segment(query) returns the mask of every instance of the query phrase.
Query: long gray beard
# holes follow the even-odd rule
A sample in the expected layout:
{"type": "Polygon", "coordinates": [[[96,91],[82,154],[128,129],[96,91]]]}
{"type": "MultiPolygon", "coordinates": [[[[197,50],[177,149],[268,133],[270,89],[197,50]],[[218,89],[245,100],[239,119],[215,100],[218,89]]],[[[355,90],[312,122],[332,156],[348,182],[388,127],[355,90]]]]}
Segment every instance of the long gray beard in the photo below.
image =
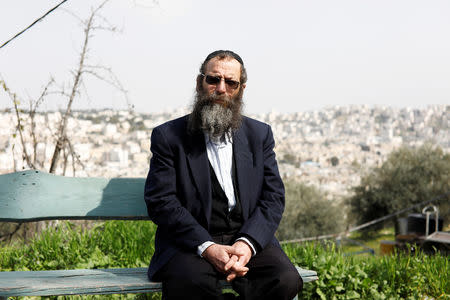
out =
{"type": "Polygon", "coordinates": [[[202,128],[204,132],[208,134],[210,138],[215,139],[222,138],[226,132],[229,132],[232,126],[233,118],[233,113],[231,109],[225,107],[220,104],[216,103],[211,103],[210,105],[206,105],[202,108],[200,113],[201,119],[202,128]]]}
{"type": "Polygon", "coordinates": [[[208,137],[215,139],[223,137],[224,134],[228,132],[232,133],[240,127],[242,119],[242,91],[232,99],[227,98],[222,95],[219,96],[215,94],[207,95],[201,91],[195,95],[195,100],[193,104],[193,110],[189,117],[188,124],[188,130],[192,133],[200,131],[204,132],[210,136],[208,137]],[[214,103],[214,100],[220,100],[225,101],[228,105],[223,105],[218,103],[214,103]]]}

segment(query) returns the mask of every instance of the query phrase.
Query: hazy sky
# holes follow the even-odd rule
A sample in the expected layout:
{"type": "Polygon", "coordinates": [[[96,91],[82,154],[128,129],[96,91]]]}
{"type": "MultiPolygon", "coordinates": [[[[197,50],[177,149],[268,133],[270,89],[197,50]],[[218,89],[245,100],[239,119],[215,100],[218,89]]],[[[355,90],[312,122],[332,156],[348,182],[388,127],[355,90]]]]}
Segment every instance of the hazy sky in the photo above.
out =
{"type": "MultiPolygon", "coordinates": [[[[378,0],[367,1],[357,0],[271,1],[159,0],[156,5],[150,0],[111,0],[101,13],[108,21],[121,29],[121,33],[97,31],[91,39],[88,64],[110,66],[128,92],[129,100],[138,112],[153,112],[189,105],[192,101],[198,68],[208,53],[218,49],[231,49],[241,55],[247,67],[249,78],[245,95],[246,111],[252,113],[272,111],[288,112],[310,110],[332,105],[369,104],[421,107],[430,104],[450,104],[450,1],[378,0]]],[[[60,86],[71,84],[70,72],[76,68],[82,41],[82,27],[73,14],[85,19],[99,1],[69,0],[57,10],[24,34],[0,50],[0,75],[11,89],[25,101],[36,97],[52,75],[60,86]]],[[[0,45],[61,1],[40,0],[0,1],[0,45]]],[[[120,109],[127,107],[123,94],[89,75],[84,81],[89,97],[76,98],[74,107],[84,109],[109,107],[120,109]]],[[[66,106],[60,97],[52,97],[42,107],[52,109],[66,106]]],[[[11,106],[11,100],[0,90],[0,108],[11,106]]]]}

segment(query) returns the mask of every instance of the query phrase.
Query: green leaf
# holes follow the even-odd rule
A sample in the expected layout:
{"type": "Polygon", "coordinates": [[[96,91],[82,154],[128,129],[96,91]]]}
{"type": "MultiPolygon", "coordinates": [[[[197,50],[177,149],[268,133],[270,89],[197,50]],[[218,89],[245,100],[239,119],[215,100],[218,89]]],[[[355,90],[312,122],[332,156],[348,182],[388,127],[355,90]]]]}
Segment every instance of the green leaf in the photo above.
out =
{"type": "Polygon", "coordinates": [[[346,295],[346,299],[357,299],[361,298],[360,295],[360,294],[355,291],[349,291],[346,295]]]}
{"type": "Polygon", "coordinates": [[[316,290],[317,295],[318,294],[320,298],[320,299],[325,300],[327,300],[327,298],[325,294],[318,288],[316,290]]]}
{"type": "Polygon", "coordinates": [[[346,291],[344,290],[346,289],[342,286],[336,286],[335,290],[338,292],[346,291]]]}

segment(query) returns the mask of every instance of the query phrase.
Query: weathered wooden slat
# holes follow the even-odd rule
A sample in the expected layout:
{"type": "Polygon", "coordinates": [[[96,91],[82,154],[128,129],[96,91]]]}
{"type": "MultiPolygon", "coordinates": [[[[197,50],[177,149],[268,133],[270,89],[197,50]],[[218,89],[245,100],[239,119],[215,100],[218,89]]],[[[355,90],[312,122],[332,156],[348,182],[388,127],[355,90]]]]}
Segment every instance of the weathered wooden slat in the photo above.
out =
{"type": "Polygon", "coordinates": [[[61,295],[96,294],[125,293],[137,293],[161,291],[161,283],[149,282],[146,268],[136,268],[134,269],[108,269],[86,270],[69,270],[47,271],[28,271],[0,272],[0,295],[5,296],[38,296],[61,295]]]}
{"type": "Polygon", "coordinates": [[[312,270],[303,269],[299,267],[296,267],[297,270],[302,278],[304,284],[305,283],[311,282],[317,280],[318,280],[317,272],[312,270]]]}
{"type": "MultiPolygon", "coordinates": [[[[157,282],[150,282],[147,277],[147,268],[134,268],[132,269],[104,269],[90,270],[86,269],[74,270],[38,271],[24,271],[0,272],[0,296],[8,297],[15,296],[39,296],[62,295],[101,294],[142,293],[156,292],[161,291],[161,283],[157,282]]],[[[317,274],[315,271],[307,270],[297,267],[304,283],[317,280],[317,274]]],[[[223,288],[231,288],[231,285],[223,281],[223,288]]]]}
{"type": "Polygon", "coordinates": [[[59,176],[32,170],[27,171],[0,175],[0,221],[29,221],[63,219],[148,219],[147,212],[143,197],[145,178],[79,178],[59,176]]]}

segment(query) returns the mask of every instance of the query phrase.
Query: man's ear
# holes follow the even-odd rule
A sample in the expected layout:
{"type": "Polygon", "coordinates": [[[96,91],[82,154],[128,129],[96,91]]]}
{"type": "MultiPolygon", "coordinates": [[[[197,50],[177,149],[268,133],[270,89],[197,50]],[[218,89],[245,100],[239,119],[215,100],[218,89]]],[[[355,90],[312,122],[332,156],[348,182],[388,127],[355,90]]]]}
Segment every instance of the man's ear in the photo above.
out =
{"type": "Polygon", "coordinates": [[[196,81],[196,91],[199,92],[202,90],[202,86],[203,78],[201,75],[198,75],[196,81]]]}
{"type": "Polygon", "coordinates": [[[246,84],[245,83],[241,85],[243,90],[244,89],[246,88],[246,84]]]}

